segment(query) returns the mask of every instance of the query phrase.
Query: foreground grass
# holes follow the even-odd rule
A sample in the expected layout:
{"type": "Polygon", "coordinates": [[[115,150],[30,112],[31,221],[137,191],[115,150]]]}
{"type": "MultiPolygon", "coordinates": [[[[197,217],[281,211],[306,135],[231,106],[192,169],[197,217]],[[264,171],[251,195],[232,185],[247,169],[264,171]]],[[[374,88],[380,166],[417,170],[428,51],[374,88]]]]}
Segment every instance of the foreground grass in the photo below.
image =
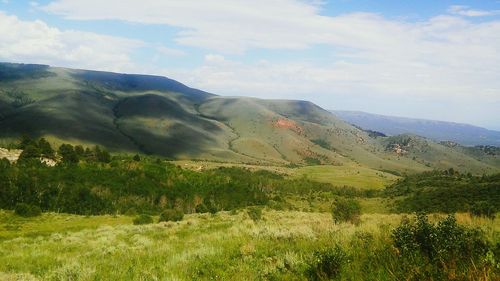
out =
{"type": "MultiPolygon", "coordinates": [[[[344,224],[333,225],[330,214],[292,211],[279,211],[265,210],[261,221],[253,222],[244,210],[234,213],[221,212],[215,215],[201,214],[187,215],[183,221],[137,226],[131,224],[132,218],[124,216],[98,216],[86,217],[70,215],[45,214],[40,218],[20,219],[10,212],[2,211],[0,215],[0,280],[274,280],[306,280],[304,273],[314,250],[339,244],[356,255],[341,277],[346,280],[395,280],[390,274],[391,262],[396,263],[397,259],[387,258],[385,268],[376,264],[383,257],[373,257],[374,267],[369,269],[371,274],[367,277],[362,265],[355,261],[371,254],[368,248],[382,248],[389,244],[391,229],[401,221],[401,215],[371,214],[362,216],[360,225],[344,224]]],[[[466,214],[459,214],[456,219],[462,224],[481,227],[489,241],[500,241],[500,219],[492,220],[472,218],[466,214]]],[[[443,216],[433,215],[434,220],[443,216]]]]}

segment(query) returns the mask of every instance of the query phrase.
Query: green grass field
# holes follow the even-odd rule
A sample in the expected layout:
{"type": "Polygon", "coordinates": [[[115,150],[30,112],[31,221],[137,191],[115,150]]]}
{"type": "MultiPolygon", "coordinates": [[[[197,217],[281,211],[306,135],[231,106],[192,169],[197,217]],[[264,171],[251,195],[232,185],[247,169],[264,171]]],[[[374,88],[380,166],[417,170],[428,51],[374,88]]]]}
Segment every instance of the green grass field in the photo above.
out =
{"type": "Polygon", "coordinates": [[[392,183],[400,177],[389,173],[357,165],[345,165],[339,166],[327,165],[305,166],[294,168],[290,168],[283,166],[265,166],[231,163],[225,163],[205,161],[199,161],[180,160],[171,162],[187,169],[197,170],[208,169],[214,169],[220,167],[231,167],[231,166],[247,168],[253,171],[262,170],[267,170],[276,173],[288,175],[294,178],[306,177],[315,181],[329,183],[335,186],[348,186],[368,190],[379,190],[392,183]]]}
{"type": "Polygon", "coordinates": [[[293,175],[298,177],[305,176],[316,181],[330,183],[335,186],[350,186],[363,189],[375,189],[380,190],[397,179],[398,177],[392,174],[360,166],[352,165],[335,166],[327,165],[323,165],[321,166],[307,166],[299,168],[293,171],[293,175]]]}
{"type": "MultiPolygon", "coordinates": [[[[388,230],[401,221],[401,215],[375,214],[366,214],[361,217],[361,224],[357,226],[348,223],[334,225],[330,213],[319,213],[264,210],[262,220],[253,222],[243,209],[236,213],[221,212],[215,215],[203,214],[187,215],[182,222],[157,223],[143,226],[132,226],[132,217],[122,216],[95,216],[89,217],[59,214],[44,214],[41,218],[21,219],[7,211],[0,211],[0,280],[307,280],[304,271],[313,251],[339,243],[349,251],[358,251],[363,244],[358,244],[360,237],[373,237],[368,247],[376,248],[390,239],[388,230]]],[[[456,217],[461,224],[480,227],[490,241],[500,241],[500,220],[473,218],[466,214],[460,214],[456,217]]],[[[364,276],[357,261],[353,259],[343,273],[341,280],[394,280],[386,270],[373,271],[371,276],[364,276]]]]}

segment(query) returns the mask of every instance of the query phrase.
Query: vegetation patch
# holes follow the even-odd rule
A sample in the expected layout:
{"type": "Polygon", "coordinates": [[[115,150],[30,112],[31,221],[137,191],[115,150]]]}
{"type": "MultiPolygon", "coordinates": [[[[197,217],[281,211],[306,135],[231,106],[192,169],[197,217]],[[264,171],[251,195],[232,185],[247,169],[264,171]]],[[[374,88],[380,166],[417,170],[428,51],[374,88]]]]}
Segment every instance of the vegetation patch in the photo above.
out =
{"type": "Polygon", "coordinates": [[[447,212],[447,213],[471,211],[478,214],[484,212],[491,213],[500,208],[500,174],[484,176],[473,176],[469,174],[462,174],[451,169],[444,171],[434,171],[411,175],[399,180],[385,190],[386,196],[397,198],[395,210],[401,212],[415,212],[419,211],[430,212],[447,212]],[[483,202],[479,207],[477,202],[483,202]],[[478,208],[484,209],[480,212],[478,208]]]}
{"type": "Polygon", "coordinates": [[[360,221],[361,207],[358,201],[351,199],[337,198],[333,204],[332,211],[332,216],[335,223],[349,222],[357,225],[360,221]]]}
{"type": "Polygon", "coordinates": [[[142,214],[138,216],[133,220],[133,224],[136,225],[140,225],[149,224],[153,223],[153,219],[150,215],[144,214],[142,214]]]}
{"type": "Polygon", "coordinates": [[[161,213],[159,218],[159,222],[177,221],[181,221],[183,219],[184,215],[185,214],[181,211],[176,209],[169,209],[165,210],[161,213]]]}
{"type": "Polygon", "coordinates": [[[41,211],[40,207],[23,203],[17,203],[14,210],[16,214],[22,217],[35,217],[41,215],[42,211],[41,211]]]}

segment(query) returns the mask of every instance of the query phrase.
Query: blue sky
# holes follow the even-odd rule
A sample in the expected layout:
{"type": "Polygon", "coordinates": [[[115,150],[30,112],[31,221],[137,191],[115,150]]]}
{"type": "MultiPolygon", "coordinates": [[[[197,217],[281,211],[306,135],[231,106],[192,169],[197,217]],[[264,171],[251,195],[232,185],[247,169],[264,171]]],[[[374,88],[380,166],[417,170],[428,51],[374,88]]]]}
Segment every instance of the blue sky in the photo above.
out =
{"type": "Polygon", "coordinates": [[[310,100],[327,109],[359,110],[383,114],[469,123],[500,130],[500,1],[398,1],[244,0],[182,0],[166,1],[144,0],[58,0],[28,1],[0,0],[0,61],[50,64],[56,66],[163,75],[204,90],[223,95],[241,95],[265,98],[310,100]]]}

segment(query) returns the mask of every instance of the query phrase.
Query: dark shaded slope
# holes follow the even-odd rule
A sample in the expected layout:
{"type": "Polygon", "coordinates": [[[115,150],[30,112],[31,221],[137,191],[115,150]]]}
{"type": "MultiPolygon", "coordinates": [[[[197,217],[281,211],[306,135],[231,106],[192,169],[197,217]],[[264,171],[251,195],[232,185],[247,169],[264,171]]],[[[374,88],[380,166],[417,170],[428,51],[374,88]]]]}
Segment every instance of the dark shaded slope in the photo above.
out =
{"type": "Polygon", "coordinates": [[[218,146],[217,139],[218,135],[225,133],[214,122],[205,119],[183,108],[183,106],[177,102],[162,96],[151,94],[137,96],[126,98],[119,102],[115,108],[118,129],[124,134],[132,137],[144,152],[157,154],[172,157],[180,155],[188,155],[195,156],[201,153],[210,147],[218,146]]]}
{"type": "Polygon", "coordinates": [[[49,66],[45,65],[31,64],[24,64],[4,63],[0,63],[0,81],[9,81],[21,79],[34,79],[52,76],[55,74],[49,71],[49,66]]]}
{"type": "Polygon", "coordinates": [[[93,93],[86,92],[66,91],[48,99],[17,109],[0,121],[0,136],[5,137],[17,137],[21,134],[27,134],[36,137],[49,135],[54,136],[60,139],[71,140],[77,140],[80,142],[98,144],[105,146],[111,149],[117,149],[124,150],[135,149],[132,143],[119,132],[116,129],[113,123],[114,116],[112,111],[113,101],[107,100],[98,96],[93,93]]]}
{"type": "Polygon", "coordinates": [[[112,91],[138,91],[140,92],[153,90],[167,92],[174,92],[181,93],[193,101],[200,101],[214,95],[206,92],[188,87],[185,85],[176,81],[165,77],[148,75],[126,74],[121,74],[108,72],[94,71],[76,71],[73,75],[77,80],[84,81],[88,83],[93,83],[112,91]]]}

